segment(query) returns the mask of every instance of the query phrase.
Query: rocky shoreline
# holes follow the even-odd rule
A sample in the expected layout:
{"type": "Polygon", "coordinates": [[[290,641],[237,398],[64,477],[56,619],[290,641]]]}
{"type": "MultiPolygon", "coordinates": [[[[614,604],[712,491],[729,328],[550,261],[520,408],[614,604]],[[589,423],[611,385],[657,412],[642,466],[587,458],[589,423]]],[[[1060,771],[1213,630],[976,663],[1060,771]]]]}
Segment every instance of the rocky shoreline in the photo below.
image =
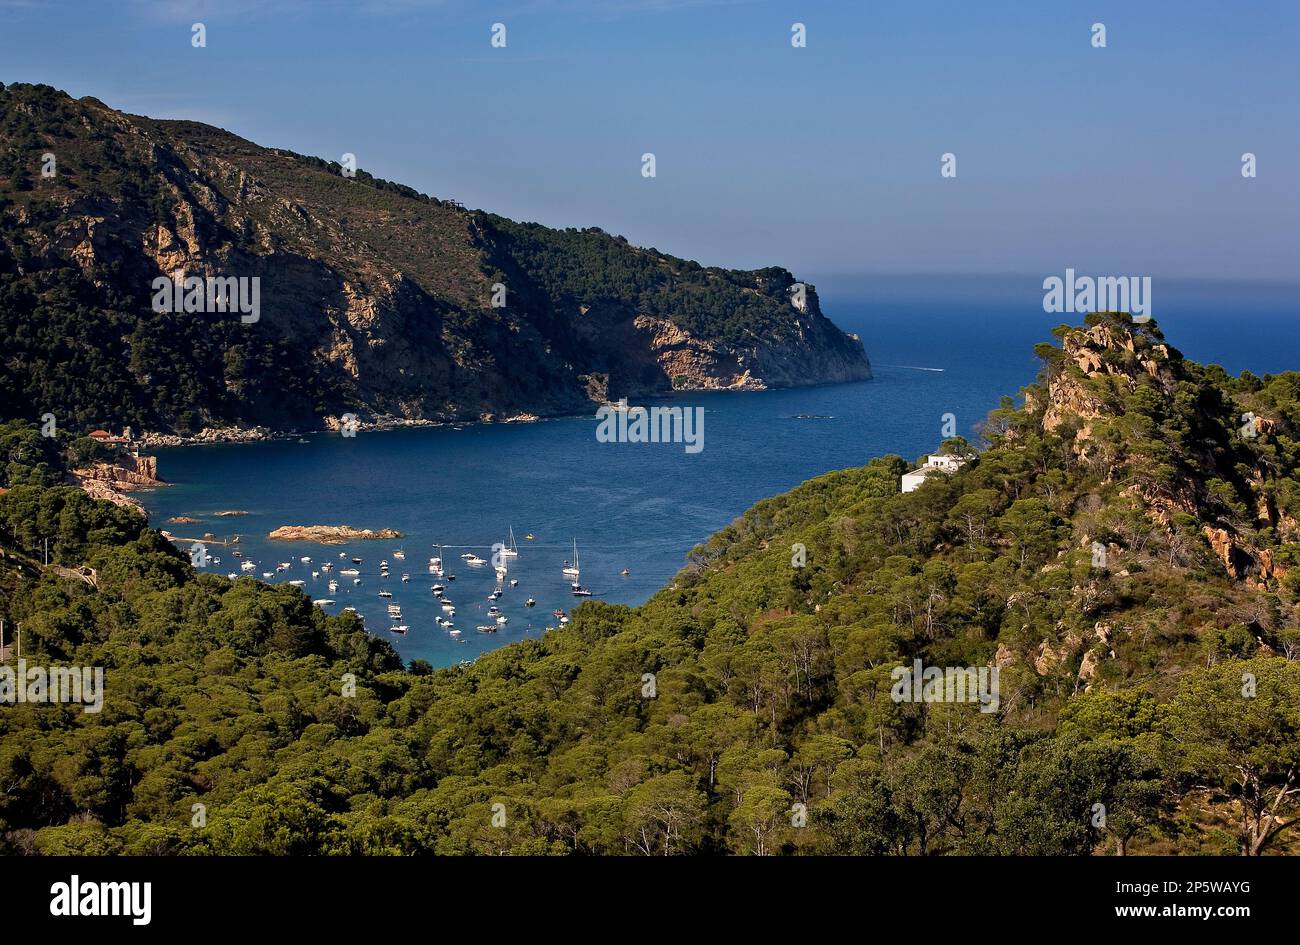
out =
{"type": "Polygon", "coordinates": [[[157,475],[157,457],[147,456],[125,455],[110,463],[98,463],[90,467],[74,470],[69,475],[70,483],[79,487],[92,499],[100,499],[147,514],[139,501],[128,494],[134,491],[166,485],[157,475]]]}
{"type": "Polygon", "coordinates": [[[403,538],[404,534],[396,530],[388,528],[376,530],[355,528],[348,525],[313,525],[311,526],[281,526],[268,534],[268,540],[295,541],[309,541],[324,544],[340,544],[354,540],[382,540],[403,538]]]}
{"type": "MultiPolygon", "coordinates": [[[[339,432],[343,424],[341,417],[326,416],[321,428],[309,430],[276,430],[263,426],[245,427],[235,426],[207,427],[192,435],[152,432],[146,432],[139,435],[136,440],[141,447],[153,449],[184,446],[295,440],[305,436],[339,432]]],[[[373,432],[407,428],[463,426],[478,423],[522,423],[537,422],[544,418],[534,414],[523,413],[502,417],[491,414],[485,414],[476,419],[454,420],[437,420],[422,418],[381,417],[370,420],[357,420],[355,426],[356,432],[373,432]]]]}

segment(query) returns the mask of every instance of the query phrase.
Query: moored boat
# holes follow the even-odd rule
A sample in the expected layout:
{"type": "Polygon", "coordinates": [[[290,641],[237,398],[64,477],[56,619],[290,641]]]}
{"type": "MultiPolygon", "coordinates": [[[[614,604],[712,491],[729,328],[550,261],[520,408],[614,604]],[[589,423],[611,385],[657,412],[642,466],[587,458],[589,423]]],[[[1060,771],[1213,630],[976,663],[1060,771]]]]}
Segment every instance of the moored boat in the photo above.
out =
{"type": "Polygon", "coordinates": [[[573,541],[573,557],[572,562],[565,561],[565,566],[562,570],[562,574],[568,577],[572,578],[576,581],[580,576],[580,568],[577,548],[576,537],[573,541]]]}

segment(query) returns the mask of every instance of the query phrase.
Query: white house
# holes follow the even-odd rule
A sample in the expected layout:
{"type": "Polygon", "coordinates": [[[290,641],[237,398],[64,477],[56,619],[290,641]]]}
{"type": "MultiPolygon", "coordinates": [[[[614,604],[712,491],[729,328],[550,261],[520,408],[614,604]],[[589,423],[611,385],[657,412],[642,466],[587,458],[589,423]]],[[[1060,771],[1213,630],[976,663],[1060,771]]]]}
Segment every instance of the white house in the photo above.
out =
{"type": "Polygon", "coordinates": [[[966,460],[958,456],[947,454],[934,454],[927,457],[925,464],[917,469],[903,475],[901,479],[901,492],[906,493],[914,491],[925,481],[926,477],[937,472],[951,473],[956,471],[966,464],[966,460]]]}

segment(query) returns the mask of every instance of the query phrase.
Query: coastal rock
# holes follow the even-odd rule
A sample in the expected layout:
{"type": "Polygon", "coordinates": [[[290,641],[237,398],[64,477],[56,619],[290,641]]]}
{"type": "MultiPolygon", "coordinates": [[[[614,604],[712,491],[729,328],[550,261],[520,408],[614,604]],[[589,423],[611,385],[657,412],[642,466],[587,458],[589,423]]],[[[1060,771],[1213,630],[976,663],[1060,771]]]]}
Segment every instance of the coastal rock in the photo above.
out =
{"type": "Polygon", "coordinates": [[[206,427],[193,435],[184,435],[168,433],[145,432],[140,435],[138,442],[143,447],[151,449],[203,444],[260,442],[274,438],[271,429],[263,427],[217,426],[219,427],[206,427]]]}
{"type": "Polygon", "coordinates": [[[124,454],[110,463],[98,463],[90,467],[70,471],[69,482],[78,486],[92,498],[106,500],[118,505],[143,511],[141,504],[126,494],[140,489],[156,487],[165,484],[157,475],[157,457],[124,454]]]}
{"type": "Polygon", "coordinates": [[[324,544],[339,544],[354,540],[399,539],[404,537],[403,533],[393,529],[372,530],[355,528],[347,525],[315,525],[311,526],[281,526],[268,534],[268,539],[286,541],[309,541],[324,544]]]}

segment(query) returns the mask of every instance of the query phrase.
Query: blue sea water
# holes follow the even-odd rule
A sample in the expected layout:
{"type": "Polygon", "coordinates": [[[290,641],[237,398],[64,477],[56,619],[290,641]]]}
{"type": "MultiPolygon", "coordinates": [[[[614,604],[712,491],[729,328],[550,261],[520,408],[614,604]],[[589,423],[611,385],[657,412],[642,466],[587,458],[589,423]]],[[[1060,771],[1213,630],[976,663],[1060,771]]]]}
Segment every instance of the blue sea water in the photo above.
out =
{"type": "MultiPolygon", "coordinates": [[[[186,447],[159,451],[160,474],[172,485],[139,495],[155,524],[183,537],[240,534],[243,553],[258,564],[256,575],[289,562],[271,581],[305,580],[310,597],[336,599],[330,613],[351,605],[406,658],[446,666],[556,624],[551,611],[578,605],[561,571],[577,538],[583,582],[599,600],[640,604],[672,578],[691,549],[754,503],[829,470],[854,466],[888,452],[915,459],[939,443],[943,414],[952,413],[966,436],[1004,394],[1013,395],[1036,374],[1033,344],[1050,338],[1050,328],[1078,317],[1043,314],[1041,278],[991,280],[836,277],[816,278],[824,310],[843,328],[860,333],[877,374],[872,382],[766,392],[691,394],[678,402],[704,408],[704,450],[691,455],[678,445],[597,443],[593,417],[551,420],[532,424],[410,429],[343,437],[318,433],[298,442],[186,447]],[[521,554],[509,562],[509,578],[520,582],[497,602],[510,621],[492,634],[479,633],[496,580],[491,567],[470,568],[459,557],[465,551],[487,558],[512,526],[521,554]],[[337,524],[401,530],[404,539],[331,546],[266,540],[268,531],[286,525],[337,524]],[[456,606],[457,639],[434,623],[441,616],[427,562],[437,544],[446,545],[444,557],[456,580],[437,579],[456,606]],[[389,590],[410,632],[392,635],[381,590],[389,590]],[[334,562],[338,593],[327,593],[328,575],[310,576],[324,561],[334,562]],[[361,557],[359,586],[337,572],[361,557]],[[167,525],[166,519],[180,514],[201,520],[196,525],[167,525]],[[247,511],[243,517],[214,517],[221,510],[247,511]],[[383,558],[392,576],[379,577],[383,558]]],[[[1300,312],[1295,287],[1185,283],[1161,288],[1154,312],[1169,341],[1191,358],[1260,374],[1300,368],[1300,312]]],[[[239,571],[229,547],[211,546],[215,573],[239,571]]]]}

